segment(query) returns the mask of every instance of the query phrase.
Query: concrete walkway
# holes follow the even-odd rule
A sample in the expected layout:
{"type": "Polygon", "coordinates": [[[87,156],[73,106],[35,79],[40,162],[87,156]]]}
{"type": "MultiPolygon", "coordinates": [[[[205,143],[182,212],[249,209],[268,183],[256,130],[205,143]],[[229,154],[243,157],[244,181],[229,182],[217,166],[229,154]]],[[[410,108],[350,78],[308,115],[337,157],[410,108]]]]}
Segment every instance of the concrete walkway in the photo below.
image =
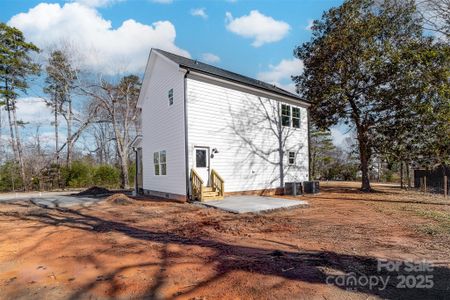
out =
{"type": "Polygon", "coordinates": [[[247,213],[252,212],[254,213],[268,211],[283,208],[297,207],[301,206],[306,207],[309,205],[307,201],[299,200],[295,200],[280,198],[269,197],[259,196],[229,196],[222,200],[218,200],[208,201],[201,203],[203,205],[220,209],[230,212],[235,213],[247,213]]]}

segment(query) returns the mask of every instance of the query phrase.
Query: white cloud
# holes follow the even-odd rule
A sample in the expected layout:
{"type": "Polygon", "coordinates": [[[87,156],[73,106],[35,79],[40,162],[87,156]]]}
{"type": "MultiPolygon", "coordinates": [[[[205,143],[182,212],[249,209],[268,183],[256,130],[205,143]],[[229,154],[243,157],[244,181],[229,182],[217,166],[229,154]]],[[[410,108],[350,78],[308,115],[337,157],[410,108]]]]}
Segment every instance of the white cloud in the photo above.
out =
{"type": "Polygon", "coordinates": [[[306,27],[305,26],[305,30],[309,30],[310,32],[312,29],[313,24],[314,26],[314,20],[310,19],[309,21],[308,19],[308,23],[306,27]]]}
{"type": "Polygon", "coordinates": [[[192,16],[195,16],[200,17],[204,19],[207,19],[208,17],[207,12],[206,14],[206,9],[204,8],[198,8],[194,9],[190,9],[192,10],[190,12],[192,16]]]}
{"type": "Polygon", "coordinates": [[[220,61],[220,57],[214,54],[210,53],[203,53],[201,57],[201,58],[204,62],[211,63],[216,63],[220,61]]]}
{"type": "Polygon", "coordinates": [[[298,75],[302,73],[303,69],[303,62],[296,58],[291,59],[283,59],[279,64],[275,65],[269,65],[269,71],[262,72],[258,73],[258,79],[268,82],[278,82],[284,79],[289,79],[293,75],[298,75]]]}
{"type": "Polygon", "coordinates": [[[166,4],[170,4],[174,1],[172,0],[153,0],[151,1],[155,3],[166,4]]]}
{"type": "Polygon", "coordinates": [[[45,103],[43,99],[35,97],[25,97],[17,99],[17,116],[19,120],[29,123],[36,124],[43,124],[49,125],[51,122],[52,111],[50,107],[45,103]]]}
{"type": "Polygon", "coordinates": [[[126,1],[124,0],[75,0],[72,2],[76,2],[81,4],[85,6],[92,7],[103,7],[112,5],[118,2],[126,1]]]}
{"type": "Polygon", "coordinates": [[[269,70],[258,73],[257,77],[259,80],[274,84],[282,88],[295,93],[295,84],[291,81],[291,76],[301,74],[303,71],[303,62],[296,58],[291,59],[283,59],[279,64],[275,65],[269,65],[269,70]]]}
{"type": "Polygon", "coordinates": [[[112,74],[122,71],[140,72],[144,69],[150,48],[155,47],[189,57],[189,53],[175,45],[176,31],[174,25],[168,21],[158,21],[150,25],[143,24],[131,19],[126,20],[116,29],[112,28],[111,21],[104,19],[96,9],[76,3],[67,3],[63,5],[42,3],[32,8],[28,12],[15,15],[9,20],[8,24],[16,27],[23,31],[27,39],[44,49],[52,45],[60,45],[67,42],[74,45],[82,58],[83,66],[94,70],[112,74]]]}
{"type": "Polygon", "coordinates": [[[290,25],[283,21],[278,21],[268,16],[262,14],[256,10],[252,10],[249,14],[235,19],[230,12],[226,12],[226,28],[230,31],[241,36],[254,39],[252,46],[259,47],[267,43],[277,42],[285,37],[288,33],[290,29],[290,25]]]}

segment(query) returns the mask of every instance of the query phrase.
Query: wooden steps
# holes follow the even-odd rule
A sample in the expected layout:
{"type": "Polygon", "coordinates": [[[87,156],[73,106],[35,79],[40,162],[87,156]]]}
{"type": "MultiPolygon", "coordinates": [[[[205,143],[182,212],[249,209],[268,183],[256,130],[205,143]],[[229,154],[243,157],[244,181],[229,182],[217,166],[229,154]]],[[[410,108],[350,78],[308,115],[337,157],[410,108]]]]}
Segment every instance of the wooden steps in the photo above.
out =
{"type": "Polygon", "coordinates": [[[204,187],[203,191],[202,196],[203,201],[214,200],[219,200],[223,199],[223,196],[220,195],[220,192],[216,191],[214,191],[212,187],[204,187]]]}
{"type": "Polygon", "coordinates": [[[192,198],[195,200],[203,201],[216,200],[220,200],[224,199],[224,181],[216,171],[214,170],[211,171],[210,180],[211,178],[211,186],[204,186],[203,183],[204,183],[202,179],[194,169],[191,169],[191,176],[192,198]]]}

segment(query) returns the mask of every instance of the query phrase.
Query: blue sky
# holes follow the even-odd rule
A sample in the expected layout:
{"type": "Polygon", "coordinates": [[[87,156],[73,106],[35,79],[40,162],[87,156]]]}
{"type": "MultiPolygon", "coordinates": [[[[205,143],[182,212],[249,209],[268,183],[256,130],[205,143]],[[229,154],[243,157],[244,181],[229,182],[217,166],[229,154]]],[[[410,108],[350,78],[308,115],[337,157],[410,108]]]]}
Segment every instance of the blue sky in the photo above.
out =
{"type": "MultiPolygon", "coordinates": [[[[43,49],[47,49],[62,40],[76,46],[85,64],[99,72],[114,74],[123,71],[141,74],[151,47],[161,48],[207,62],[229,70],[276,84],[284,88],[292,90],[293,86],[289,76],[300,73],[302,69],[301,62],[294,59],[292,54],[294,47],[310,39],[311,33],[307,26],[314,19],[320,18],[324,10],[340,5],[342,1],[326,0],[269,1],[231,0],[198,1],[176,0],[88,0],[45,2],[32,0],[28,1],[0,0],[0,20],[21,29],[27,38],[43,49]]],[[[33,88],[28,97],[44,96],[39,93],[40,88],[33,88]]],[[[338,143],[340,138],[339,132],[334,132],[338,143]]],[[[22,107],[22,117],[26,115],[26,108],[22,107]]],[[[36,109],[26,117],[32,119],[36,109]]]]}

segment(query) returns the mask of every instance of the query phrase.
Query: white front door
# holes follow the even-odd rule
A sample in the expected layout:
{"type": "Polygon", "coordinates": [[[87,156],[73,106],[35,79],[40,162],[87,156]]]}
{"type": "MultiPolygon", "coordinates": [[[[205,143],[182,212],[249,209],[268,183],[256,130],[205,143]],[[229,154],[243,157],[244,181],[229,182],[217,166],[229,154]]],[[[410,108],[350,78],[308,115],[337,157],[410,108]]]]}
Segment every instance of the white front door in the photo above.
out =
{"type": "Polygon", "coordinates": [[[209,186],[210,161],[210,156],[208,147],[195,147],[194,150],[194,166],[197,172],[202,179],[204,183],[205,186],[209,186]]]}

